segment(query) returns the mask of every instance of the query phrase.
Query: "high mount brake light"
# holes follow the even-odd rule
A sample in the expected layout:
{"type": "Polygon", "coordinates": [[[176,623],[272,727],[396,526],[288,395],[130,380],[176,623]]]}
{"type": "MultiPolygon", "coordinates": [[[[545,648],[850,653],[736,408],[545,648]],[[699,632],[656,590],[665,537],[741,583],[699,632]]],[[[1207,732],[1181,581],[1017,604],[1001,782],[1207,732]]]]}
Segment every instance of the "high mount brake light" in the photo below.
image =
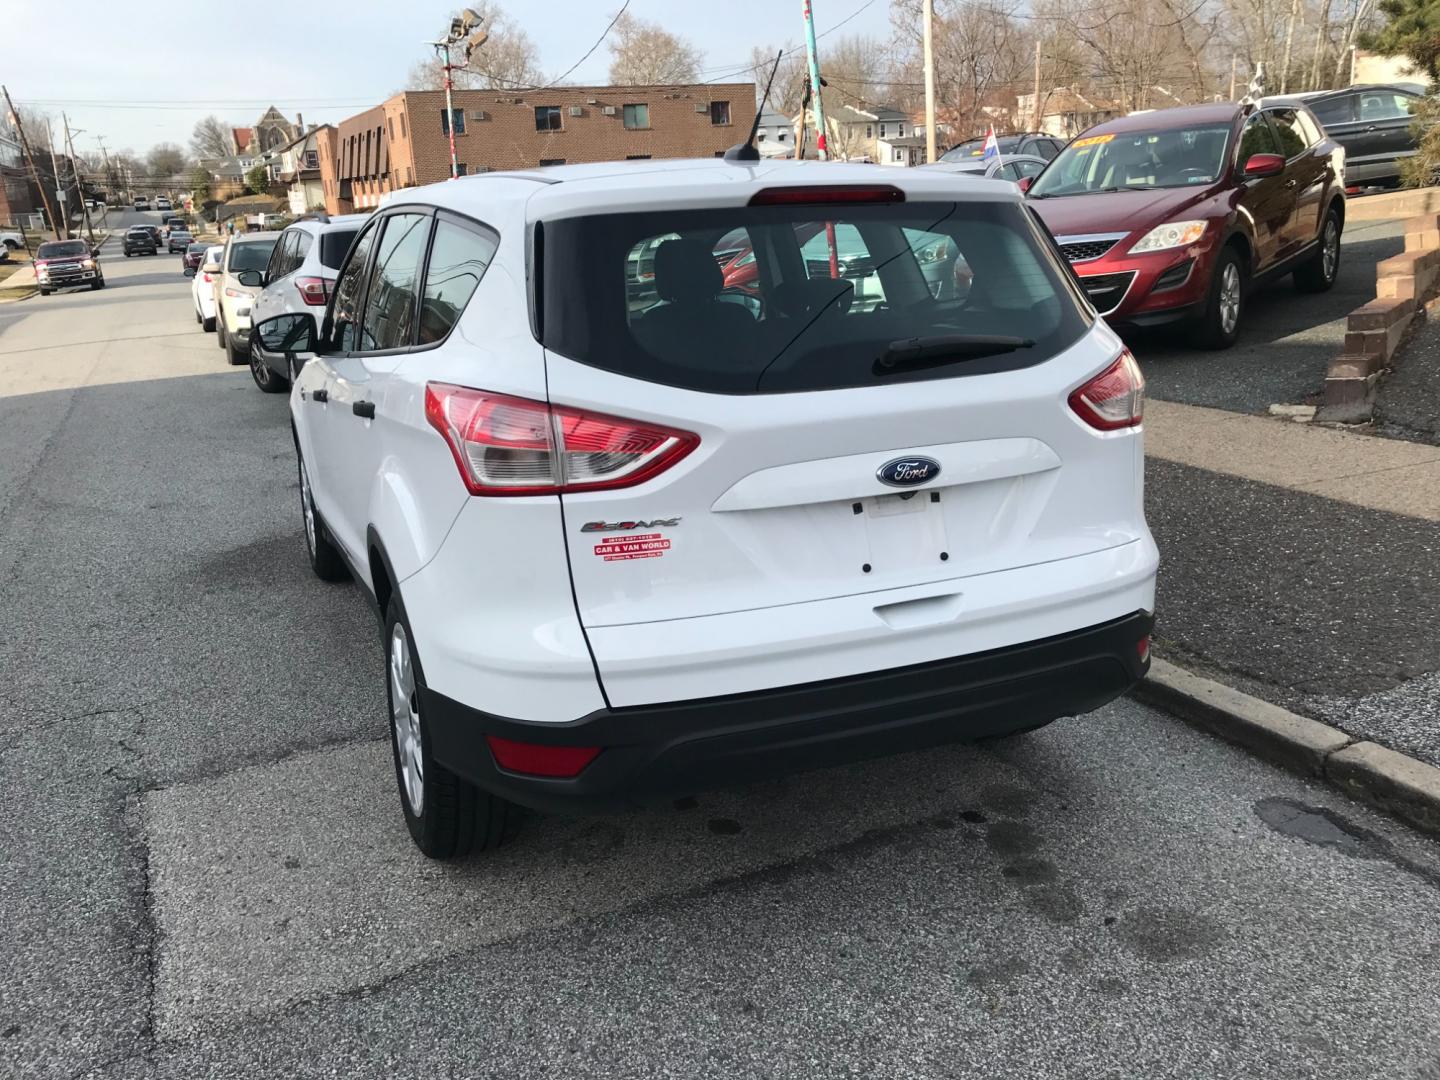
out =
{"type": "Polygon", "coordinates": [[[1137,363],[1128,350],[1123,350],[1116,360],[1102,372],[1071,393],[1068,402],[1073,411],[1090,426],[1101,431],[1112,431],[1137,426],[1143,421],[1144,380],[1137,363]]]}
{"type": "Polygon", "coordinates": [[[432,381],[426,388],[426,419],[447,441],[469,492],[477,496],[515,496],[617,489],[637,485],[670,468],[700,445],[697,435],[663,426],[432,381]]]}
{"type": "Polygon", "coordinates": [[[905,193],[892,185],[814,185],[812,186],[776,187],[761,189],[748,201],[751,206],[795,205],[878,204],[905,203],[905,193]]]}

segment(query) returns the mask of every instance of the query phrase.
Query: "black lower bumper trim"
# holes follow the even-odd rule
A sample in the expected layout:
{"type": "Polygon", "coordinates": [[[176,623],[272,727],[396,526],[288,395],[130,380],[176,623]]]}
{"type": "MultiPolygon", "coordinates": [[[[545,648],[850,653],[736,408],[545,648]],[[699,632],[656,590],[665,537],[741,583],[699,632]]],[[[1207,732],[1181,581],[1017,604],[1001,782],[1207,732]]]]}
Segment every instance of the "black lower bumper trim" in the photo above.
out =
{"type": "Polygon", "coordinates": [[[426,689],[422,705],[433,756],[450,770],[511,801],[545,811],[584,812],[642,805],[656,799],[937,745],[1033,729],[1059,717],[1089,712],[1125,693],[1148,669],[1136,648],[1154,624],[1149,612],[1136,612],[1122,619],[1036,642],[899,669],[743,694],[640,707],[603,709],[566,724],[535,723],[487,714],[426,689]],[[561,780],[517,775],[498,769],[484,739],[487,733],[528,743],[603,747],[601,753],[577,778],[561,780]]]}

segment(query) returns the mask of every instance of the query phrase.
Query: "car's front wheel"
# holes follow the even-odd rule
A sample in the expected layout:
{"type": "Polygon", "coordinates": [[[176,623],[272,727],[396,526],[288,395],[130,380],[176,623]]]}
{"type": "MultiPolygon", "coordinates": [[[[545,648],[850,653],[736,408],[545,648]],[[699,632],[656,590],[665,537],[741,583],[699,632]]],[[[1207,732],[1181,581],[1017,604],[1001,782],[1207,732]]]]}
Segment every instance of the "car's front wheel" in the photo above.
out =
{"type": "Polygon", "coordinates": [[[1226,349],[1233,345],[1238,338],[1245,305],[1246,274],[1242,257],[1235,247],[1225,247],[1219,254],[1214,269],[1204,311],[1200,317],[1199,336],[1202,346],[1211,349],[1226,349]]]}
{"type": "Polygon", "coordinates": [[[1332,288],[1337,278],[1341,256],[1341,226],[1338,212],[1332,209],[1327,212],[1321,231],[1317,252],[1294,271],[1293,278],[1297,288],[1305,293],[1322,293],[1332,288]]]}
{"type": "Polygon", "coordinates": [[[423,692],[425,683],[406,618],[398,596],[391,596],[385,622],[387,688],[391,715],[392,753],[403,812],[412,839],[424,854],[435,859],[448,859],[499,846],[510,836],[517,818],[516,807],[502,799],[478,788],[434,761],[423,692]]]}

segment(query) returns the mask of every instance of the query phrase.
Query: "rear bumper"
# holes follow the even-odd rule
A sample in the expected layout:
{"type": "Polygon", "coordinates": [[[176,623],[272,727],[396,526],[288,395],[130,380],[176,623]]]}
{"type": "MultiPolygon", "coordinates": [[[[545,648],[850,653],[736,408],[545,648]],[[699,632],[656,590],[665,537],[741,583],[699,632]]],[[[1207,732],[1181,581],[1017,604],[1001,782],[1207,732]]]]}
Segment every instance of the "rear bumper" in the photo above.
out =
{"type": "Polygon", "coordinates": [[[1151,613],[1139,610],[1116,620],[1029,643],[885,671],[742,694],[655,705],[597,710],[571,723],[534,723],[487,714],[426,689],[424,707],[434,757],[449,769],[506,799],[544,811],[585,812],[641,805],[659,798],[948,743],[1010,733],[1097,708],[1126,692],[1149,668],[1136,647],[1154,625],[1151,613]],[[485,741],[486,734],[539,745],[602,746],[601,754],[576,778],[558,779],[525,776],[498,769],[485,741]]]}

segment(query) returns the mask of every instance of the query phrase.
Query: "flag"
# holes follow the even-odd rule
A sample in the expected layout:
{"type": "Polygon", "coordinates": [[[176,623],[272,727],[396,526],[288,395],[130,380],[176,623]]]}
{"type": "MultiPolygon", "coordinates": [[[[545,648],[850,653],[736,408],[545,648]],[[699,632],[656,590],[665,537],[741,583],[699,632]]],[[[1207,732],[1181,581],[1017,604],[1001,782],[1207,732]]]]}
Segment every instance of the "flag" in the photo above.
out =
{"type": "Polygon", "coordinates": [[[987,137],[984,144],[981,157],[982,161],[987,163],[1000,157],[1000,151],[998,145],[998,141],[992,123],[989,129],[987,137]]]}

